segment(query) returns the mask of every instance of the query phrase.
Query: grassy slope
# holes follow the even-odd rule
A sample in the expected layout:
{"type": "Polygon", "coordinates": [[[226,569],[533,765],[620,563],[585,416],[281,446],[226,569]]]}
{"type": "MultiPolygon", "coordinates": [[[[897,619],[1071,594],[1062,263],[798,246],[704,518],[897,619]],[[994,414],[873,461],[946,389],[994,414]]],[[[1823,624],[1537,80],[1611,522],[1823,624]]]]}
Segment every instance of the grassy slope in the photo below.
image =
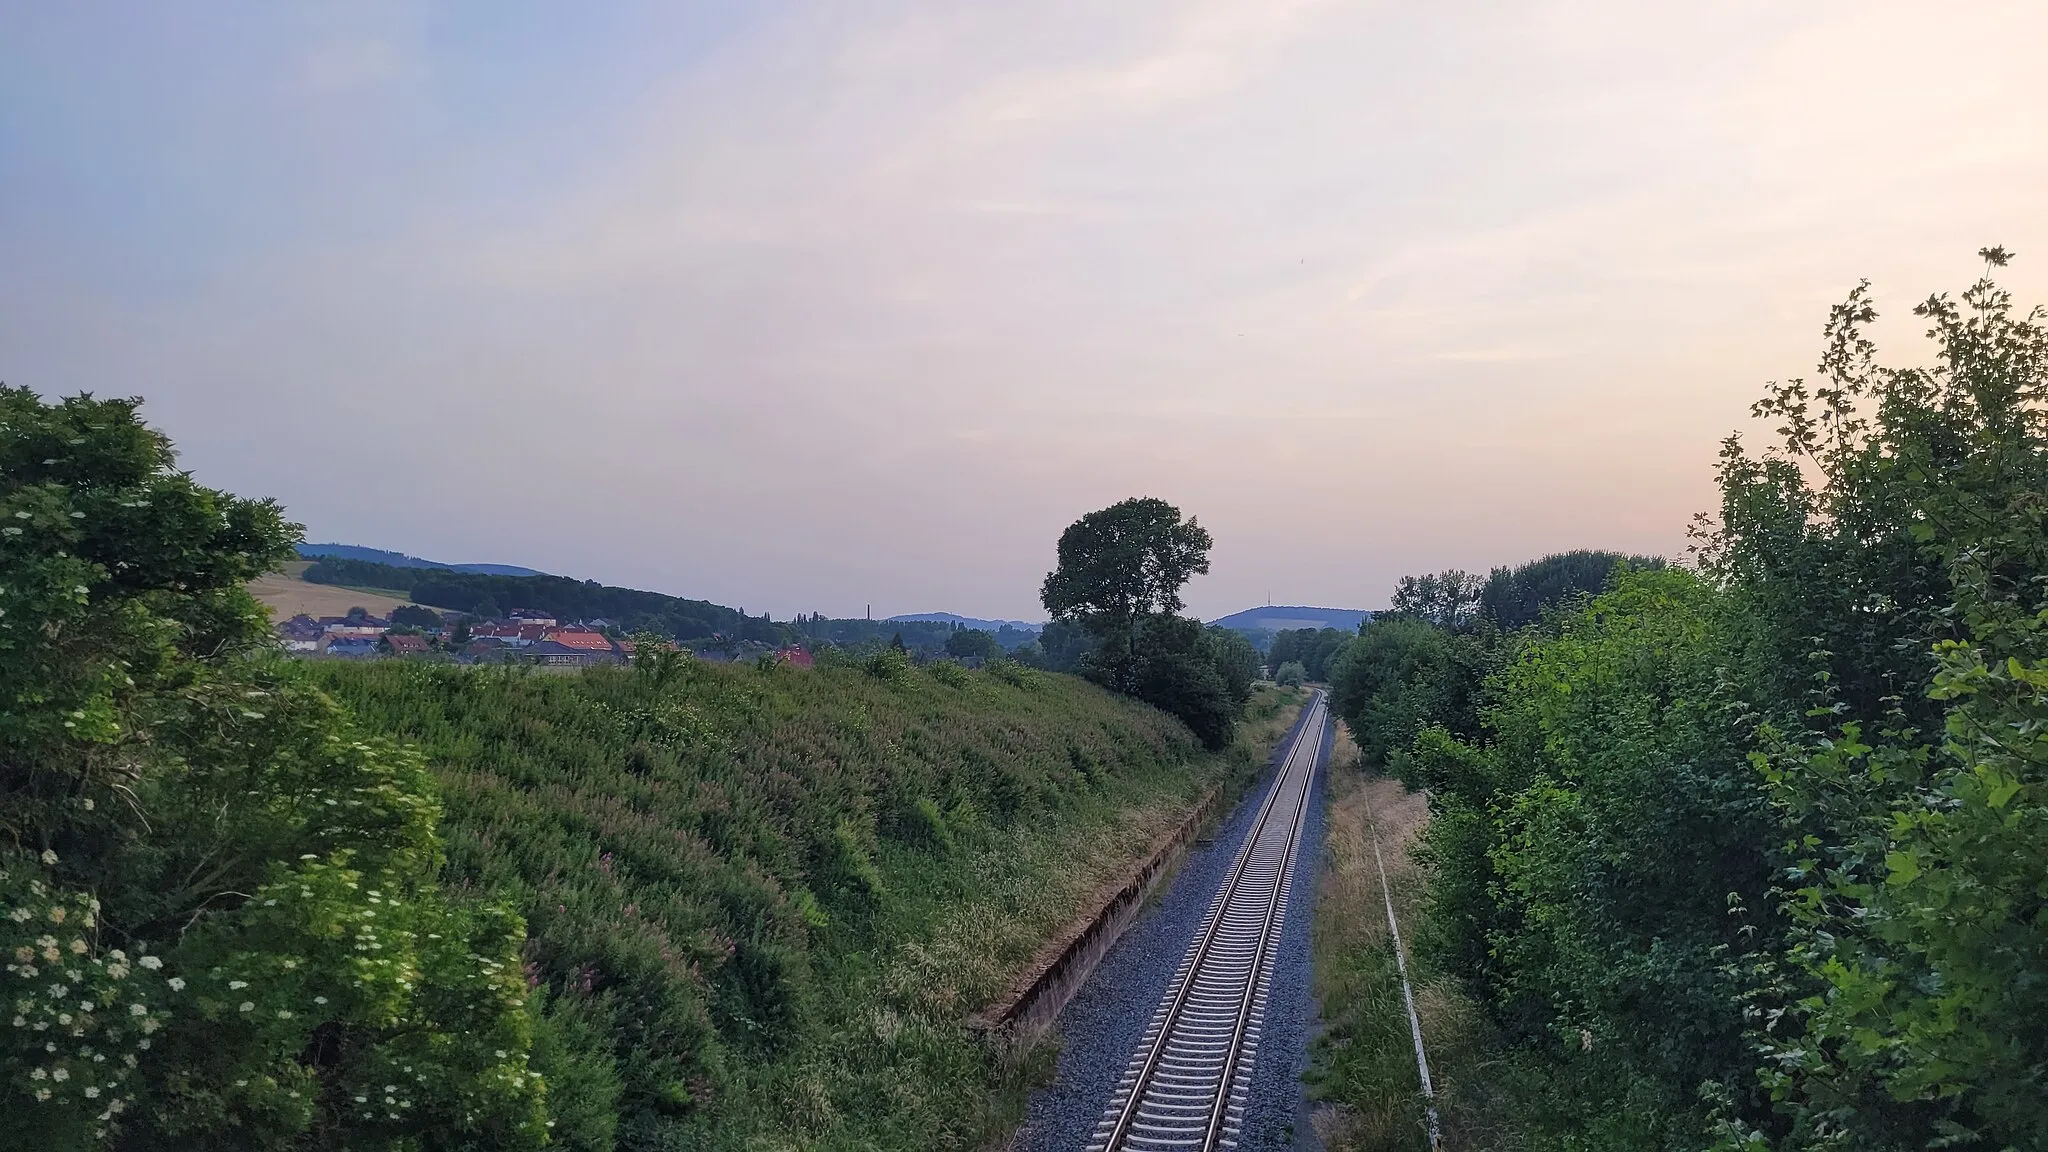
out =
{"type": "MultiPolygon", "coordinates": [[[[1046,1063],[999,1064],[964,1035],[959,1026],[1108,875],[1212,783],[1246,779],[1262,757],[1249,735],[1223,756],[1204,755],[1177,722],[1065,676],[907,672],[885,680],[855,669],[726,668],[689,664],[665,687],[631,670],[549,676],[392,663],[319,667],[315,672],[371,726],[422,742],[443,781],[451,885],[512,895],[529,919],[531,976],[549,990],[541,1063],[550,1071],[557,1138],[568,1148],[945,1148],[983,1145],[1016,1120],[1025,1083],[1046,1063]]],[[[1257,706],[1263,731],[1279,721],[1283,702],[1270,694],[1257,706]]]]}

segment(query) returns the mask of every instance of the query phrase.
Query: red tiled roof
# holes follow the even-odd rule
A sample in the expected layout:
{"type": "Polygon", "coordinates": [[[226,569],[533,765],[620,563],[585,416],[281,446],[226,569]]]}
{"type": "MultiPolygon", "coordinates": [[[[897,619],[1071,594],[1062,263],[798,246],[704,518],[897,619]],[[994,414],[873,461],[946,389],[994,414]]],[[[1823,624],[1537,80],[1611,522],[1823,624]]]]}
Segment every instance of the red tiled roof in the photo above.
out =
{"type": "Polygon", "coordinates": [[[551,630],[542,639],[549,640],[577,650],[611,652],[612,647],[611,641],[600,633],[576,630],[551,630]]]}

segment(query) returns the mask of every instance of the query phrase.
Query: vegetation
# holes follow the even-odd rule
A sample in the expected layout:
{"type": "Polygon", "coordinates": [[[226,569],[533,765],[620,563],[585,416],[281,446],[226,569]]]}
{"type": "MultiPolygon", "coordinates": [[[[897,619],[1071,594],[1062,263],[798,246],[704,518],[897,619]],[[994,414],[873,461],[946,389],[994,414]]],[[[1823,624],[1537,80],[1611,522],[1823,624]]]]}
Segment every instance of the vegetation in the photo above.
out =
{"type": "Polygon", "coordinates": [[[0,719],[0,939],[9,1022],[0,1038],[0,1148],[203,1147],[228,1137],[245,1147],[538,1146],[544,1137],[543,1083],[527,1069],[530,1021],[518,968],[519,917],[495,905],[447,898],[435,885],[437,803],[420,757],[361,730],[285,661],[261,658],[268,622],[243,585],[289,557],[296,533],[273,503],[232,499],[176,472],[170,443],[136,419],[136,401],[78,397],[48,406],[26,389],[0,389],[0,719]]]}
{"type": "Polygon", "coordinates": [[[1480,1007],[1489,1055],[1453,1075],[1452,1118],[1523,1146],[1593,1149],[2043,1148],[2048,1114],[2048,782],[2048,328],[2040,311],[2021,315],[1987,276],[1956,301],[1937,295],[1918,307],[1937,349],[1932,368],[1885,368],[1865,332],[1876,316],[1862,287],[1830,315],[1820,382],[1773,385],[1756,412],[1779,423],[1777,447],[1757,456],[1731,437],[1720,461],[1721,516],[1700,525],[1697,571],[1619,565],[1598,598],[1535,611],[1536,622],[1503,634],[1496,626],[1531,610],[1484,608],[1486,586],[1465,579],[1416,588],[1409,614],[1440,637],[1410,636],[1337,702],[1353,727],[1382,722],[1391,766],[1431,798],[1423,856],[1432,869],[1419,940],[1426,964],[1455,977],[1480,1007]],[[1468,640],[1484,655],[1463,665],[1440,656],[1468,640]]]}
{"type": "Polygon", "coordinates": [[[1056,624],[1080,628],[1094,643],[1078,661],[1082,674],[1113,690],[1149,702],[1185,722],[1212,750],[1229,743],[1258,665],[1257,653],[1243,636],[1226,629],[1206,629],[1197,621],[1181,617],[1181,590],[1194,575],[1208,572],[1209,533],[1170,504],[1153,498],[1133,498],[1081,518],[1063,532],[1058,545],[1058,568],[1045,578],[1041,599],[1056,624]]]}
{"type": "Polygon", "coordinates": [[[1266,654],[1267,663],[1275,668],[1288,663],[1299,663],[1309,681],[1327,682],[1332,673],[1333,663],[1356,633],[1333,628],[1305,629],[1283,630],[1275,634],[1266,654]]]}
{"type": "Polygon", "coordinates": [[[365,721],[419,742],[443,780],[449,885],[511,895],[530,920],[525,969],[542,1003],[535,1062],[551,1083],[557,1143],[570,1148],[972,1147],[1015,1119],[1028,1069],[994,1063],[960,1028],[964,1017],[994,995],[1127,851],[1178,817],[1204,787],[1246,777],[1261,760],[1248,744],[1223,757],[1203,754],[1180,724],[1079,681],[1002,666],[976,673],[946,663],[921,672],[892,654],[810,670],[705,665],[651,649],[637,666],[568,676],[397,663],[321,665],[321,679],[365,721]]]}

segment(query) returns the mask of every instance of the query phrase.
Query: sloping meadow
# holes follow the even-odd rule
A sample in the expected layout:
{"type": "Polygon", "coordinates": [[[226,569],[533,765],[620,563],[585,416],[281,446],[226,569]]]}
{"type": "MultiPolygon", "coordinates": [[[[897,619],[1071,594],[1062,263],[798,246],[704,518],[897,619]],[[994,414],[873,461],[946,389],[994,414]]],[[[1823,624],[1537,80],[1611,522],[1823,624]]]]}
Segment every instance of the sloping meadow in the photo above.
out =
{"type": "Polygon", "coordinates": [[[1069,677],[1035,673],[710,666],[684,661],[660,669],[594,669],[576,676],[389,662],[317,665],[316,676],[369,727],[419,743],[439,775],[450,889],[512,899],[528,919],[527,974],[541,1008],[535,1062],[547,1078],[556,1144],[572,1148],[970,1147],[1010,1121],[1031,1070],[1000,1062],[969,1038],[960,1025],[1128,856],[1212,785],[1243,782],[1261,760],[1249,742],[1207,755],[1179,723],[1069,677]]]}

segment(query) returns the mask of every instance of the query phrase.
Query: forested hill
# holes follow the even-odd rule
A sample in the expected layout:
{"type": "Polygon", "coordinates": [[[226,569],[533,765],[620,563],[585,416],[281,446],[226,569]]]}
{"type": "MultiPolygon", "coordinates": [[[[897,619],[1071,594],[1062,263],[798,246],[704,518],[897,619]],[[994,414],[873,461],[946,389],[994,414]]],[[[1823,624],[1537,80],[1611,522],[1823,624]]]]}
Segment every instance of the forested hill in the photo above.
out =
{"type": "Polygon", "coordinates": [[[387,564],[395,567],[445,569],[459,572],[515,576],[534,576],[544,574],[536,569],[515,565],[487,563],[445,563],[390,550],[336,543],[298,544],[298,554],[304,559],[342,558],[387,564]]]}
{"type": "Polygon", "coordinates": [[[402,591],[419,604],[487,617],[522,608],[541,610],[566,620],[603,619],[628,631],[651,630],[683,641],[717,636],[770,643],[782,642],[785,630],[764,616],[746,616],[742,610],[708,602],[551,575],[513,576],[458,572],[445,569],[404,567],[332,556],[314,562],[302,576],[309,583],[402,591]]]}

